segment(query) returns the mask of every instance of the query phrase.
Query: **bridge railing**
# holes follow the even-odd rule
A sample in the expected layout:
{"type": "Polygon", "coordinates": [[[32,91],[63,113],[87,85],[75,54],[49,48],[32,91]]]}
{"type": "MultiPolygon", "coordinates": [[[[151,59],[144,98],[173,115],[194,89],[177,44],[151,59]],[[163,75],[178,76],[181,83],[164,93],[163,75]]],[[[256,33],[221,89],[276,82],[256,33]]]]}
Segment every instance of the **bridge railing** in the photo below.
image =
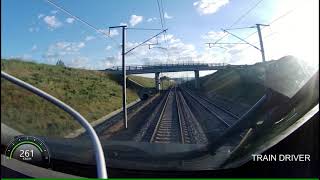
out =
{"type": "MultiPolygon", "coordinates": [[[[144,65],[136,65],[126,66],[126,70],[130,71],[141,70],[150,70],[155,69],[170,68],[170,67],[174,68],[178,68],[195,67],[212,67],[223,66],[227,66],[230,64],[224,63],[177,63],[173,64],[162,64],[144,65]]],[[[109,69],[109,70],[113,70],[118,71],[122,70],[122,66],[114,66],[109,69]]]]}

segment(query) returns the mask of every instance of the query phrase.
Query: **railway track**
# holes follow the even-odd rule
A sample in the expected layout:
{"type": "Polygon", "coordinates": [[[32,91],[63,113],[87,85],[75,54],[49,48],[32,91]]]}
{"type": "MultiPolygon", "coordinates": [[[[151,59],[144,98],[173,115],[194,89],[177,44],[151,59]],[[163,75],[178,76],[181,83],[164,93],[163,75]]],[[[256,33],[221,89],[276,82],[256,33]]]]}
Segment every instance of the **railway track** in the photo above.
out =
{"type": "Polygon", "coordinates": [[[197,96],[204,101],[205,101],[209,104],[218,109],[229,115],[235,119],[240,119],[240,117],[229,111],[224,108],[219,106],[215,103],[211,101],[200,95],[197,96]]]}
{"type": "Polygon", "coordinates": [[[160,115],[158,119],[155,127],[154,127],[152,135],[149,141],[153,143],[172,143],[193,144],[197,144],[201,143],[204,144],[208,142],[208,140],[201,126],[193,114],[179,88],[173,87],[168,93],[163,107],[160,115]]]}
{"type": "Polygon", "coordinates": [[[203,97],[194,95],[191,91],[187,89],[183,89],[183,92],[185,92],[187,96],[188,96],[195,100],[201,107],[214,116],[226,127],[228,128],[229,127],[235,122],[239,119],[239,117],[228,111],[218,106],[212,102],[208,100],[203,97]]]}
{"type": "Polygon", "coordinates": [[[151,137],[150,142],[157,143],[184,143],[184,136],[182,128],[182,123],[180,118],[178,118],[182,116],[178,113],[181,113],[178,108],[176,93],[176,89],[175,87],[171,89],[168,95],[155,128],[151,137]]]}
{"type": "Polygon", "coordinates": [[[184,134],[184,143],[193,144],[207,144],[208,140],[200,124],[190,108],[187,103],[179,87],[179,91],[176,91],[176,95],[178,104],[179,104],[178,108],[180,112],[179,114],[180,116],[181,121],[182,131],[184,134]]]}
{"type": "Polygon", "coordinates": [[[170,143],[193,144],[206,144],[208,140],[200,124],[193,114],[182,94],[179,88],[174,87],[169,90],[165,94],[159,104],[146,122],[135,136],[134,139],[135,141],[139,141],[155,143],[170,143]]]}

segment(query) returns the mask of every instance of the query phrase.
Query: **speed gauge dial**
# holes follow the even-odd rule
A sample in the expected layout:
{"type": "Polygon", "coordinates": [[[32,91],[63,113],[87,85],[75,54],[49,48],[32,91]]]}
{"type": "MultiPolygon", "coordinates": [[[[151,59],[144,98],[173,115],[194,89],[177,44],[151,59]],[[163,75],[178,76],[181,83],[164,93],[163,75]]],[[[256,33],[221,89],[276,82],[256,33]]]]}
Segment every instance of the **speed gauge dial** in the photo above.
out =
{"type": "Polygon", "coordinates": [[[49,167],[50,160],[50,156],[49,151],[47,147],[44,143],[43,141],[38,138],[31,136],[18,136],[7,146],[6,153],[7,159],[15,159],[29,163],[35,165],[43,167],[49,167]]]}

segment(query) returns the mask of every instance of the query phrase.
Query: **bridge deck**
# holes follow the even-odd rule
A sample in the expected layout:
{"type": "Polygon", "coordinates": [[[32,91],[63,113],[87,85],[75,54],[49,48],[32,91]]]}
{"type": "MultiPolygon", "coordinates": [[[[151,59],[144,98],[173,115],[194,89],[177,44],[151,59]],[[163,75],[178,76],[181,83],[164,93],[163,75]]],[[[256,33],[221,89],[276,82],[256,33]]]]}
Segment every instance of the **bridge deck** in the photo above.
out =
{"type": "MultiPolygon", "coordinates": [[[[224,63],[189,63],[185,64],[165,64],[147,65],[127,66],[126,65],[126,70],[127,74],[142,74],[147,73],[168,72],[178,72],[182,71],[211,70],[219,70],[228,67],[235,67],[245,66],[243,65],[232,65],[224,63]]],[[[120,66],[115,66],[113,67],[108,69],[102,70],[104,71],[112,73],[122,73],[122,67],[120,66]]]]}

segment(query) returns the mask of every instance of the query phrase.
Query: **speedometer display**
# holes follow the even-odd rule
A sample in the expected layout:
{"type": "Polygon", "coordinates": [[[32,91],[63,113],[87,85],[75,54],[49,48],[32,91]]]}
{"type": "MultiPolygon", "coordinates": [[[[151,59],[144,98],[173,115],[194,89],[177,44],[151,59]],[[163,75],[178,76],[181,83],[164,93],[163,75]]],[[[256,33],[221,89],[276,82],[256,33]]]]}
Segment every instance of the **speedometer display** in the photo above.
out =
{"type": "Polygon", "coordinates": [[[14,140],[10,142],[11,143],[7,146],[6,153],[7,159],[16,159],[22,161],[39,166],[44,167],[49,167],[50,160],[50,156],[49,151],[47,147],[44,143],[43,141],[36,137],[32,136],[16,136],[14,140]]]}

